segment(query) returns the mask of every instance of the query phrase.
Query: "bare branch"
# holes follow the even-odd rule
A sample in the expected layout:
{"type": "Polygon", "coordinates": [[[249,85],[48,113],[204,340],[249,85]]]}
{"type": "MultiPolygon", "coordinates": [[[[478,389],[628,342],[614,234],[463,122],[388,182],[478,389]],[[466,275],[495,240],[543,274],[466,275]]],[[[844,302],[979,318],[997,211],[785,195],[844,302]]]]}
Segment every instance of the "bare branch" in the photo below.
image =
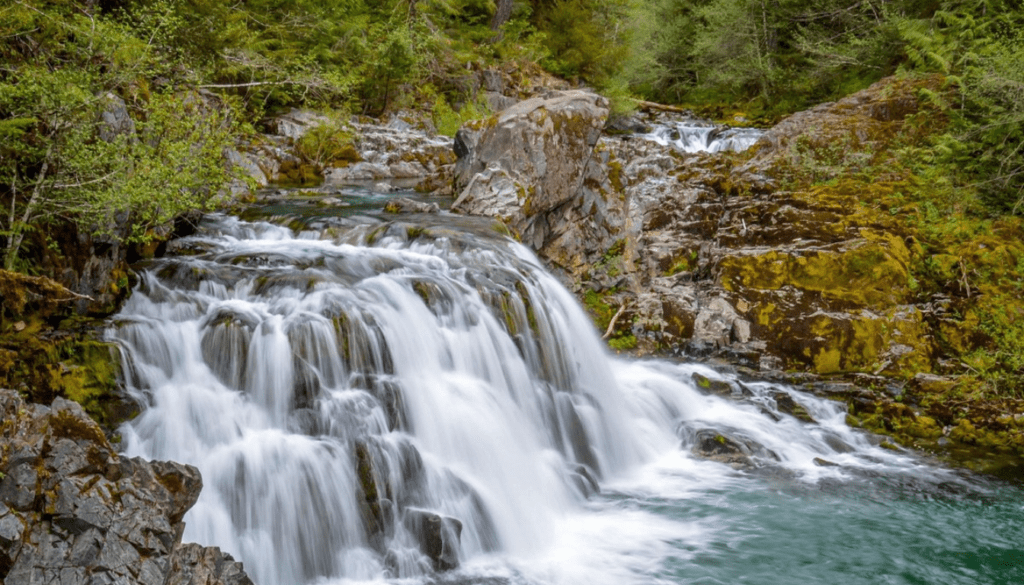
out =
{"type": "Polygon", "coordinates": [[[613,333],[615,329],[616,324],[618,320],[626,310],[628,303],[624,301],[616,313],[612,318],[610,322],[606,331],[602,337],[603,340],[608,340],[613,333]]]}

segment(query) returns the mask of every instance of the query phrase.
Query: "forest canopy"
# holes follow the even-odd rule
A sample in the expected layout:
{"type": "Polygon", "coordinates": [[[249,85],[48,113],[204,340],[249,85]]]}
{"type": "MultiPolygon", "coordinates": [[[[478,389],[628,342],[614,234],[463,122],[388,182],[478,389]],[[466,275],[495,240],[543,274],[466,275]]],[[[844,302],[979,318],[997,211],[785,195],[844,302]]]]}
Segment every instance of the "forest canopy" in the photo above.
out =
{"type": "Polygon", "coordinates": [[[976,195],[982,214],[1024,213],[1024,13],[1018,0],[249,0],[233,4],[210,0],[13,0],[0,10],[0,241],[5,245],[4,266],[14,267],[23,235],[41,221],[75,220],[104,229],[113,211],[130,211],[137,231],[205,201],[229,179],[215,155],[267,113],[294,105],[376,116],[403,108],[453,115],[454,124],[481,111],[476,70],[537,67],[608,94],[623,111],[633,97],[691,106],[714,115],[740,111],[755,122],[769,123],[786,114],[857,91],[888,75],[940,74],[946,90],[926,97],[940,105],[946,119],[921,158],[976,195]],[[133,125],[113,133],[103,128],[114,97],[122,102],[133,125]]]}

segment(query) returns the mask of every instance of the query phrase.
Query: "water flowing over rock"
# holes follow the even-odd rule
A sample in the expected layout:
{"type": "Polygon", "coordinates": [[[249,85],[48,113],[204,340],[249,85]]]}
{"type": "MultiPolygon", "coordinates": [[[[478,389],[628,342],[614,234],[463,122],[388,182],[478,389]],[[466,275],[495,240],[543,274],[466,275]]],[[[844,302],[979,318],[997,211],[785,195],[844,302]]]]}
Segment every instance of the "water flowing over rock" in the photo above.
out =
{"type": "Polygon", "coordinates": [[[252,585],[241,566],[215,548],[181,544],[182,518],[198,497],[203,483],[196,468],[176,463],[152,462],[116,455],[101,430],[77,404],[59,398],[49,407],[23,402],[14,391],[0,390],[0,412],[2,420],[0,443],[0,580],[11,585],[114,583],[149,585],[252,585]]]}
{"type": "Polygon", "coordinates": [[[746,150],[761,138],[763,131],[755,128],[732,128],[697,119],[668,119],[641,133],[641,137],[666,146],[671,146],[680,152],[693,153],[741,152],[746,150]]]}
{"type": "MultiPolygon", "coordinates": [[[[704,366],[652,360],[627,362],[608,355],[583,310],[529,250],[495,229],[495,221],[438,214],[384,214],[282,219],[289,227],[222,216],[207,217],[196,234],[179,243],[191,256],[166,257],[143,264],[140,285],[107,333],[123,350],[126,385],[148,408],[122,430],[126,455],[183,461],[200,469],[206,485],[186,517],[185,539],[216,546],[245,562],[246,571],[261,585],[364,582],[643,585],[680,560],[677,554],[714,538],[689,517],[704,507],[699,497],[678,518],[659,515],[709,486],[716,502],[752,477],[810,484],[847,481],[852,474],[921,469],[904,455],[883,450],[845,425],[843,406],[774,384],[723,376],[704,366]]],[[[184,575],[235,574],[195,547],[179,547],[170,565],[190,564],[184,575]]],[[[33,483],[34,466],[9,475],[11,509],[30,499],[15,487],[33,483]]],[[[12,525],[0,521],[0,535],[12,535],[12,525]]]]}
{"type": "Polygon", "coordinates": [[[452,151],[452,140],[445,136],[439,136],[427,130],[419,129],[400,117],[394,117],[390,122],[382,124],[352,123],[352,129],[355,133],[354,146],[358,153],[358,162],[325,170],[325,179],[328,184],[341,184],[352,182],[387,179],[430,179],[430,184],[439,186],[449,180],[455,158],[452,151]]]}

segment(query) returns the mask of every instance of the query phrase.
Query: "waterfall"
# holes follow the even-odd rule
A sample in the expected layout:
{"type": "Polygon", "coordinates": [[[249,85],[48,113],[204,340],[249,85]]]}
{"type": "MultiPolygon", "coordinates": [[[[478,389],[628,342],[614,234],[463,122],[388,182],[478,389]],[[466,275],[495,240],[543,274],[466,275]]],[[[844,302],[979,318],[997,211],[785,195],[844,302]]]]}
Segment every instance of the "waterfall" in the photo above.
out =
{"type": "Polygon", "coordinates": [[[351,580],[426,579],[440,571],[501,569],[529,583],[629,583],[637,560],[709,528],[659,519],[637,509],[611,511],[607,493],[656,493],[669,497],[736,481],[737,474],[758,474],[812,482],[861,470],[919,467],[911,458],[873,447],[866,437],[844,426],[841,406],[765,382],[743,382],[698,365],[618,359],[610,355],[581,307],[527,249],[478,222],[448,219],[414,222],[335,218],[293,229],[220,215],[207,218],[196,235],[176,242],[176,254],[142,266],[140,284],[107,333],[122,348],[126,385],[147,409],[122,430],[127,454],[186,462],[201,469],[205,485],[198,503],[186,516],[185,540],[219,546],[239,558],[258,585],[286,585],[351,580]]]}

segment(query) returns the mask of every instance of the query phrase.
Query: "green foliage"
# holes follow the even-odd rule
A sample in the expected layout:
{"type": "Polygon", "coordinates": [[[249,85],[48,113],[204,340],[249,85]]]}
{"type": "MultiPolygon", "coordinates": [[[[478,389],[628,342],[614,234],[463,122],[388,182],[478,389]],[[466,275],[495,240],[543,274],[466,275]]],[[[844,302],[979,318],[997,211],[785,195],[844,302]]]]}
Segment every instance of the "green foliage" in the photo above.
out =
{"type": "Polygon", "coordinates": [[[0,14],[0,29],[9,32],[0,43],[8,64],[0,73],[0,201],[5,212],[0,217],[0,239],[4,246],[4,267],[11,268],[19,265],[17,256],[26,234],[45,222],[70,220],[93,232],[109,232],[125,228],[123,218],[129,217],[130,238],[140,238],[152,224],[163,222],[186,210],[204,206],[229,177],[223,162],[223,149],[230,144],[230,124],[222,107],[204,102],[197,94],[172,90],[150,91],[147,77],[160,69],[158,56],[123,24],[76,11],[62,15],[63,4],[21,3],[0,14]],[[117,97],[118,92],[128,98],[127,105],[117,97]],[[116,222],[113,216],[128,213],[116,222]]]}
{"type": "Polygon", "coordinates": [[[637,338],[632,334],[629,334],[609,339],[608,343],[609,347],[617,351],[626,351],[634,349],[637,347],[637,338]]]}
{"type": "Polygon", "coordinates": [[[450,106],[443,96],[437,96],[436,100],[432,109],[432,118],[438,133],[447,136],[453,137],[462,125],[468,121],[484,118],[490,114],[489,109],[485,103],[471,102],[465,103],[457,112],[450,106]]]}
{"type": "Polygon", "coordinates": [[[844,0],[788,0],[773,2],[758,0],[657,0],[640,11],[637,17],[658,24],[641,28],[633,53],[638,65],[626,65],[631,86],[652,98],[675,103],[746,103],[745,108],[771,116],[786,114],[826,99],[832,99],[863,88],[895,69],[899,56],[899,33],[895,24],[886,17],[889,10],[898,12],[917,11],[912,0],[897,0],[879,6],[873,3],[851,3],[844,0]]]}
{"type": "Polygon", "coordinates": [[[627,28],[621,25],[626,18],[630,4],[628,0],[553,0],[546,2],[538,2],[534,14],[538,29],[545,34],[545,43],[550,55],[543,63],[553,73],[566,77],[583,79],[600,87],[613,77],[623,63],[628,49],[627,28]]]}
{"type": "Polygon", "coordinates": [[[950,85],[958,90],[957,99],[940,102],[954,121],[948,133],[936,137],[927,155],[933,163],[944,168],[957,184],[975,191],[990,214],[1024,213],[1024,64],[1024,16],[1010,0],[950,0],[929,19],[907,20],[899,22],[909,65],[919,71],[936,71],[947,75],[950,85]]]}
{"type": "Polygon", "coordinates": [[[344,115],[337,115],[331,119],[310,129],[295,144],[296,153],[304,160],[320,168],[342,161],[353,161],[359,156],[353,144],[353,133],[343,121],[344,115]]]}

